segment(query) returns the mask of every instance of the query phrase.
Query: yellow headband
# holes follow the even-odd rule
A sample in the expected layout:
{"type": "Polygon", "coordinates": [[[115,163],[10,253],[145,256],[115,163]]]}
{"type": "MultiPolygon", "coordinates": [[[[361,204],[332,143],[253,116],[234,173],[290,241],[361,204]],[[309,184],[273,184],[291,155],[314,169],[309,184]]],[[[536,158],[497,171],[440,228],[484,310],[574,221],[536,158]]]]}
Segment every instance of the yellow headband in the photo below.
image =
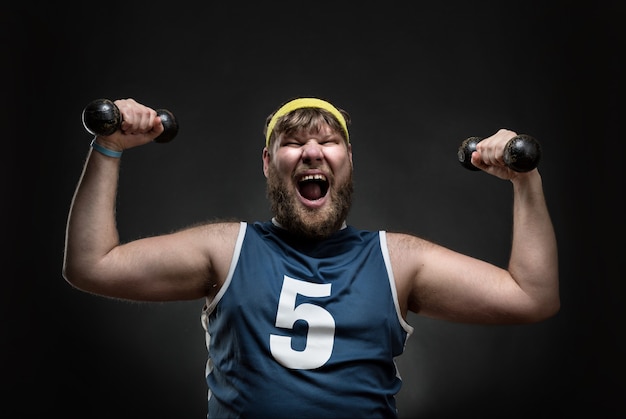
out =
{"type": "Polygon", "coordinates": [[[345,133],[347,142],[349,143],[349,137],[346,120],[345,119],[338,109],[328,102],[315,98],[298,98],[287,103],[278,109],[271,119],[268,125],[266,135],[266,146],[269,147],[269,141],[273,130],[278,119],[283,116],[296,109],[312,107],[315,108],[320,108],[328,111],[334,115],[341,125],[345,133]]]}

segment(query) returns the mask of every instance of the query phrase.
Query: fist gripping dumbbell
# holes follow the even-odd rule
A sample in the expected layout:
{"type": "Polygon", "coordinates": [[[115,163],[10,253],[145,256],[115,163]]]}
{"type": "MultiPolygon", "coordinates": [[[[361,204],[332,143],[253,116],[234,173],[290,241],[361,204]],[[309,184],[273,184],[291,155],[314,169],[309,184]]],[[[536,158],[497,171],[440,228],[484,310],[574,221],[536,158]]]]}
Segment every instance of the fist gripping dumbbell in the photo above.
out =
{"type": "MultiPolygon", "coordinates": [[[[120,128],[122,121],[122,117],[119,108],[115,105],[113,101],[106,99],[98,99],[89,103],[84,109],[82,113],[82,118],[83,124],[87,131],[94,135],[111,135],[120,128]]],[[[170,141],[177,135],[179,127],[176,119],[171,111],[164,109],[157,109],[156,111],[161,120],[164,129],[163,133],[153,140],[156,142],[165,143],[170,141]]]]}
{"type": "MultiPolygon", "coordinates": [[[[506,143],[503,157],[505,165],[515,172],[527,172],[536,168],[541,157],[541,147],[538,141],[533,137],[525,134],[521,134],[514,137],[506,143]]],[[[462,142],[458,150],[458,159],[462,166],[470,170],[477,171],[480,169],[471,164],[471,155],[476,149],[476,145],[484,138],[478,137],[470,137],[462,142]]]]}

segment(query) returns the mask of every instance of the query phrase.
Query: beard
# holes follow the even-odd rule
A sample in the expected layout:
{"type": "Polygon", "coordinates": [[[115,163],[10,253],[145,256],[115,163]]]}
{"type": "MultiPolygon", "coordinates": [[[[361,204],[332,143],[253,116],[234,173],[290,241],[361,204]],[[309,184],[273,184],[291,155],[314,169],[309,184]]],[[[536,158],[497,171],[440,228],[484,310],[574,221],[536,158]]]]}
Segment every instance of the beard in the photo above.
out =
{"type": "Polygon", "coordinates": [[[272,212],[275,216],[277,221],[288,231],[297,236],[308,239],[324,239],[340,229],[346,219],[352,204],[353,187],[352,172],[344,184],[331,188],[327,193],[331,194],[330,205],[317,209],[308,208],[300,204],[297,196],[290,183],[286,184],[277,174],[274,166],[269,165],[267,181],[267,196],[270,202],[272,212]]]}

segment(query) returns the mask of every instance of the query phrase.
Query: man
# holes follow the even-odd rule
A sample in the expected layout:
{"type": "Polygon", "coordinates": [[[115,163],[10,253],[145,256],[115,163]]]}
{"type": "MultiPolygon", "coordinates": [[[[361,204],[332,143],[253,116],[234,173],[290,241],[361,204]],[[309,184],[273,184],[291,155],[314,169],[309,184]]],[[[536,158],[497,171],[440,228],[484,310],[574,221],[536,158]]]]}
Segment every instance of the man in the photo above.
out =
{"type": "Polygon", "coordinates": [[[512,246],[507,270],[408,234],[359,230],[346,224],[352,198],[352,152],[348,128],[351,119],[345,111],[317,98],[298,98],[284,104],[266,120],[266,145],[261,156],[274,218],[270,221],[252,223],[216,222],[193,226],[173,233],[120,243],[114,215],[121,151],[151,142],[165,130],[155,111],[130,99],[115,101],[124,119],[120,130],[111,135],[95,137],[74,197],[68,220],[63,274],[70,284],[89,293],[130,300],[165,301],[207,298],[201,317],[206,333],[209,357],[206,372],[209,390],[208,417],[328,418],[345,417],[397,417],[395,397],[402,383],[394,362],[414,329],[405,321],[408,311],[451,321],[490,324],[513,324],[537,322],[553,316],[559,309],[557,245],[538,170],[515,173],[502,163],[505,143],[517,134],[505,129],[481,141],[472,156],[472,164],[490,174],[511,182],[514,196],[512,246]]]}

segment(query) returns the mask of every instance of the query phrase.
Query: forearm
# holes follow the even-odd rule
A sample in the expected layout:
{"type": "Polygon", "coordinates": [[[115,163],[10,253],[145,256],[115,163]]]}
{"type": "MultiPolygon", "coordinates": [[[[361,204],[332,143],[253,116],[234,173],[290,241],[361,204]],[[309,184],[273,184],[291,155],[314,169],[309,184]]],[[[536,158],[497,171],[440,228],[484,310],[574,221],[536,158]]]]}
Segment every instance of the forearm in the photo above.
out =
{"type": "Polygon", "coordinates": [[[119,236],[116,225],[115,216],[115,211],[120,159],[105,156],[91,149],[72,201],[67,223],[65,250],[63,270],[65,278],[76,286],[85,277],[93,274],[92,270],[97,266],[98,262],[112,249],[119,244],[119,236]]]}
{"type": "Polygon", "coordinates": [[[535,170],[526,174],[520,175],[512,180],[514,191],[513,230],[513,238],[511,254],[508,269],[512,276],[531,299],[539,316],[548,317],[554,314],[559,308],[558,259],[557,244],[554,230],[544,196],[541,177],[539,171],[535,170]]]}

